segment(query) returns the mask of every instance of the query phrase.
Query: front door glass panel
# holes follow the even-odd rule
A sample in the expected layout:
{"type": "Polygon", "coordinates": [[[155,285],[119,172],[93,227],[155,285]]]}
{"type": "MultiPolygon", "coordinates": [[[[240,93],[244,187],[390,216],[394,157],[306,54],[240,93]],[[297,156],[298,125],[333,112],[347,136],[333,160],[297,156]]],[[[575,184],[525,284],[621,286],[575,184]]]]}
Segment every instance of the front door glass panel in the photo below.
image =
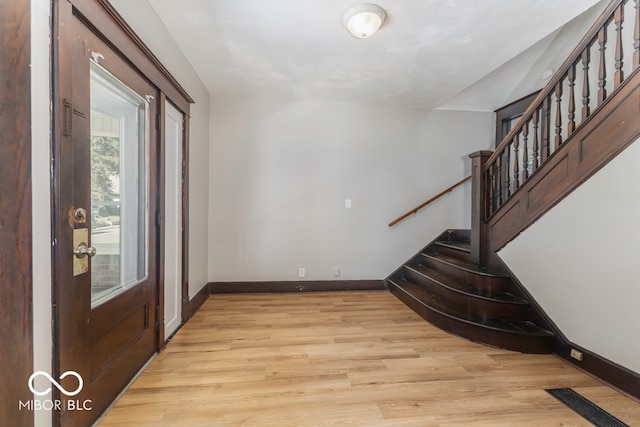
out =
{"type": "Polygon", "coordinates": [[[91,177],[91,245],[96,248],[96,253],[91,262],[91,299],[93,308],[111,299],[147,278],[148,241],[148,182],[147,178],[148,128],[148,102],[98,64],[91,62],[90,83],[91,121],[90,151],[91,177]]]}

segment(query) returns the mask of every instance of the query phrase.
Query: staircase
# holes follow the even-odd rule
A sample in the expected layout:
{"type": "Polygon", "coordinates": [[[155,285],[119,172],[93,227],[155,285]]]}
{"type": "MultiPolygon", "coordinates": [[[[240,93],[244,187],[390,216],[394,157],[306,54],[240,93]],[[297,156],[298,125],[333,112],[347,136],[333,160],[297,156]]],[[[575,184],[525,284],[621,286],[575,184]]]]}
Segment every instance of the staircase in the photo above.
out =
{"type": "Polygon", "coordinates": [[[530,303],[520,295],[515,284],[508,274],[480,267],[470,261],[470,230],[447,230],[394,273],[387,280],[387,286],[392,293],[426,320],[442,329],[470,340],[501,348],[527,353],[551,353],[555,335],[530,321],[530,303]]]}

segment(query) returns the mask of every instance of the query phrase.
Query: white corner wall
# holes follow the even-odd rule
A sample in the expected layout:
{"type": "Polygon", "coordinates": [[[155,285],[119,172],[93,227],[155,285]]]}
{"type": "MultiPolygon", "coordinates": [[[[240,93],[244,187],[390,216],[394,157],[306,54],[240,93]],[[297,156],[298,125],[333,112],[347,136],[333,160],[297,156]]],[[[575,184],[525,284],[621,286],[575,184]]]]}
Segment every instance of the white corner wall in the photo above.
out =
{"type": "Polygon", "coordinates": [[[161,21],[148,1],[109,0],[138,35],[195,101],[191,106],[189,134],[190,138],[189,166],[190,170],[189,183],[189,260],[188,271],[189,295],[192,299],[208,281],[208,237],[209,149],[209,92],[201,80],[169,34],[161,21]]]}
{"type": "Polygon", "coordinates": [[[501,251],[500,256],[569,340],[635,372],[640,373],[640,318],[638,314],[640,265],[640,185],[640,143],[636,141],[609,164],[577,189],[501,251]]]}
{"type": "Polygon", "coordinates": [[[232,97],[212,97],[211,109],[209,281],[334,280],[382,279],[446,228],[468,228],[470,215],[470,184],[455,190],[413,217],[390,229],[389,222],[468,175],[470,171],[469,153],[491,147],[495,114],[443,111],[427,112],[420,110],[322,101],[232,97]],[[299,266],[306,269],[304,280],[298,277],[299,266]],[[345,199],[352,200],[352,209],[345,209],[345,199]],[[334,277],[334,269],[340,269],[340,277],[334,277]]]}

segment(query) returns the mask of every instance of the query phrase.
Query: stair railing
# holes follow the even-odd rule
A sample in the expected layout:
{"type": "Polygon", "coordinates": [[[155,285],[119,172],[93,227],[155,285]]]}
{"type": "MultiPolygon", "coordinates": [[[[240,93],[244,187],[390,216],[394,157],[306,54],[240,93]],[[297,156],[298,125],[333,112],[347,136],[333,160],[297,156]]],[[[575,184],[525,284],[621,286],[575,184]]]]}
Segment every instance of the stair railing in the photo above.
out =
{"type": "Polygon", "coordinates": [[[640,0],[613,0],[571,54],[546,85],[520,119],[487,160],[484,166],[485,193],[489,199],[484,202],[484,220],[490,218],[550,157],[583,124],[597,111],[625,80],[625,74],[630,75],[640,64],[640,0]],[[625,14],[630,17],[631,31],[625,31],[625,14]]]}
{"type": "MultiPolygon", "coordinates": [[[[533,220],[533,216],[544,214],[539,202],[529,212],[529,193],[534,187],[545,188],[540,185],[551,170],[576,147],[577,138],[588,138],[592,128],[607,118],[596,117],[596,112],[615,110],[632,89],[626,82],[635,84],[640,66],[640,0],[612,0],[586,34],[494,151],[479,151],[470,155],[472,166],[471,259],[484,267],[498,263],[493,254],[525,229],[533,220]],[[527,194],[521,195],[520,188],[527,194]],[[613,97],[620,92],[621,97],[613,97]]],[[[608,156],[621,146],[608,141],[599,141],[610,147],[608,156]]],[[[579,183],[564,184],[563,191],[579,183]]],[[[578,143],[576,155],[581,157],[581,147],[578,143]]],[[[553,203],[559,196],[554,194],[548,202],[553,203]]]]}
{"type": "Polygon", "coordinates": [[[431,203],[443,196],[472,178],[472,176],[468,176],[455,184],[449,187],[430,199],[411,210],[389,223],[389,227],[391,227],[417,212],[431,203]]]}

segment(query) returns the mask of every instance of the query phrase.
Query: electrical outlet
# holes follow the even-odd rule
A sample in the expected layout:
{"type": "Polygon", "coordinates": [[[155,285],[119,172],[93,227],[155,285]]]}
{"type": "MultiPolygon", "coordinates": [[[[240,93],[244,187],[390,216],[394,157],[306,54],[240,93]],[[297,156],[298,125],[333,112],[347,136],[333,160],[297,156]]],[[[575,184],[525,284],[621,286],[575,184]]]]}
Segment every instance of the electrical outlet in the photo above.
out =
{"type": "Polygon", "coordinates": [[[299,276],[300,278],[305,277],[306,271],[304,267],[300,267],[299,270],[299,276]]]}
{"type": "Polygon", "coordinates": [[[350,209],[352,207],[352,203],[351,199],[346,199],[345,202],[345,208],[350,209]]]}
{"type": "Polygon", "coordinates": [[[333,272],[334,276],[335,277],[339,277],[341,273],[340,269],[338,268],[334,268],[333,272]]]}
{"type": "Polygon", "coordinates": [[[571,349],[570,352],[570,356],[575,359],[579,361],[582,361],[583,359],[583,353],[575,349],[571,349]]]}

